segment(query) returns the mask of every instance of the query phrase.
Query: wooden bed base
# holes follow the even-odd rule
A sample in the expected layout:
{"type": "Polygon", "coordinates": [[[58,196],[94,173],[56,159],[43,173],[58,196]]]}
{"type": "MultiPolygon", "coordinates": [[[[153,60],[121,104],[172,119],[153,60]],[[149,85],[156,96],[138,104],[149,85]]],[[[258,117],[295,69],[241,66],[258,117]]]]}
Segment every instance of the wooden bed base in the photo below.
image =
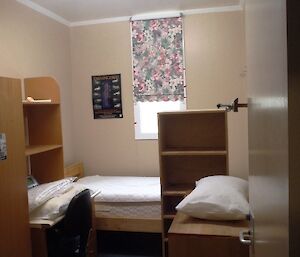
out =
{"type": "MultiPolygon", "coordinates": [[[[98,230],[111,231],[137,232],[157,233],[161,233],[162,227],[161,219],[147,219],[141,218],[141,219],[125,217],[121,218],[117,218],[113,217],[109,218],[103,217],[98,217],[94,212],[94,229],[98,230]]],[[[66,167],[65,168],[65,177],[69,176],[84,177],[84,170],[82,162],[79,162],[66,167]]]]}
{"type": "Polygon", "coordinates": [[[157,233],[161,233],[161,220],[159,219],[147,219],[125,218],[111,218],[97,217],[96,215],[95,220],[95,229],[98,230],[118,231],[133,232],[140,232],[157,233]]]}

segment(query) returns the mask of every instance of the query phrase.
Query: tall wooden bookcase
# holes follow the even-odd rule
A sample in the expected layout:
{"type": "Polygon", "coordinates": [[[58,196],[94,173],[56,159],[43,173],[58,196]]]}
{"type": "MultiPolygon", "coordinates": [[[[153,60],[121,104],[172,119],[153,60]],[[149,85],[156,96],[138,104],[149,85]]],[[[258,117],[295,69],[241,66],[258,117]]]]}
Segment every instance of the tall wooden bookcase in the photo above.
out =
{"type": "Polygon", "coordinates": [[[41,77],[37,78],[29,78],[24,80],[25,99],[29,96],[35,99],[51,99],[51,103],[43,103],[35,102],[31,103],[27,102],[23,103],[25,129],[26,141],[26,147],[25,154],[28,158],[28,164],[31,174],[36,178],[39,183],[45,183],[60,179],[64,177],[63,147],[62,142],[61,117],[60,108],[60,101],[59,88],[57,82],[53,79],[49,77],[41,77]]]}
{"type": "Polygon", "coordinates": [[[7,149],[7,154],[3,155],[0,161],[0,201],[1,205],[0,216],[0,227],[1,235],[0,246],[1,256],[15,256],[30,257],[31,253],[28,207],[26,179],[26,165],[24,153],[25,145],[25,140],[23,130],[21,94],[21,80],[17,79],[0,77],[0,130],[1,138],[4,143],[5,136],[6,146],[2,143],[1,149],[3,153],[6,152],[3,148],[7,149]]]}
{"type": "Polygon", "coordinates": [[[4,78],[0,76],[0,128],[1,140],[5,134],[7,150],[7,157],[2,157],[0,161],[0,200],[2,208],[0,214],[0,225],[3,236],[0,242],[2,256],[22,256],[27,257],[34,256],[47,256],[47,248],[40,245],[46,242],[45,237],[45,232],[41,229],[31,228],[32,247],[30,247],[30,236],[26,176],[30,173],[41,183],[53,181],[64,177],[62,136],[61,125],[59,87],[54,79],[46,77],[24,79],[24,86],[25,97],[31,96],[35,99],[52,99],[51,103],[30,103],[26,102],[22,104],[21,83],[21,79],[4,78]],[[26,159],[27,161],[27,172],[26,169],[26,159]]]}
{"type": "MultiPolygon", "coordinates": [[[[36,78],[28,78],[24,80],[24,88],[25,98],[30,97],[37,99],[51,99],[51,102],[23,102],[23,109],[24,131],[26,143],[25,152],[27,163],[28,173],[34,176],[39,183],[46,183],[64,178],[64,172],[63,149],[61,123],[60,100],[59,87],[57,83],[53,78],[47,77],[38,77],[36,78]]],[[[46,233],[43,228],[37,228],[33,227],[31,230],[32,256],[35,257],[47,257],[46,233]]]]}
{"type": "Polygon", "coordinates": [[[162,204],[162,216],[163,246],[164,256],[168,256],[167,249],[168,239],[167,234],[176,213],[176,205],[190,192],[194,189],[196,181],[203,177],[211,175],[228,175],[228,169],[227,113],[222,110],[203,110],[201,111],[165,112],[158,114],[159,130],[159,149],[162,204]]]}

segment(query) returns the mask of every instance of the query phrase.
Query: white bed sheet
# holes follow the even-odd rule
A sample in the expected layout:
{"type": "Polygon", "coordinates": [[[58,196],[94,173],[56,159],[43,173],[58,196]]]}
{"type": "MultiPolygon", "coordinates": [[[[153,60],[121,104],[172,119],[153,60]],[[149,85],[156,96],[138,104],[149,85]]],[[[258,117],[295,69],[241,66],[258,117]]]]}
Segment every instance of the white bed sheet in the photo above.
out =
{"type": "Polygon", "coordinates": [[[161,202],[160,189],[160,177],[145,177],[123,176],[102,176],[96,175],[94,176],[89,176],[79,179],[77,183],[81,184],[93,191],[100,190],[100,192],[94,199],[95,202],[161,202]]]}

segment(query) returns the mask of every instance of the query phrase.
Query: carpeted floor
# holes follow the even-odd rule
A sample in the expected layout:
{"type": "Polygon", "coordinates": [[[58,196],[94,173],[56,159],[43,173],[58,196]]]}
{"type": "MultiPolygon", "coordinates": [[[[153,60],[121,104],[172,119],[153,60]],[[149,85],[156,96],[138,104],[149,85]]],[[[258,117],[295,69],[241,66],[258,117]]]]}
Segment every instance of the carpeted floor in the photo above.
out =
{"type": "Polygon", "coordinates": [[[97,256],[100,257],[161,257],[159,256],[150,256],[146,255],[148,256],[142,255],[144,256],[140,255],[128,255],[112,254],[101,254],[97,256]]]}
{"type": "Polygon", "coordinates": [[[161,257],[161,234],[142,233],[108,232],[100,232],[97,234],[98,242],[98,257],[161,257]]]}

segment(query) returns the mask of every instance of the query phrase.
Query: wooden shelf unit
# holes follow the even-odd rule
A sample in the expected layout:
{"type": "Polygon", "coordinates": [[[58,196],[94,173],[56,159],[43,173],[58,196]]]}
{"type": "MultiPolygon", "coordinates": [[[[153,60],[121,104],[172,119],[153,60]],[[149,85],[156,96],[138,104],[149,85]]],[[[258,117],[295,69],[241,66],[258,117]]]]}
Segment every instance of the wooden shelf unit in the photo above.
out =
{"type": "Polygon", "coordinates": [[[36,178],[39,183],[45,183],[60,179],[64,177],[63,148],[62,142],[61,119],[59,87],[57,83],[54,79],[47,77],[41,77],[37,78],[29,78],[24,80],[25,99],[29,96],[35,99],[51,99],[51,103],[31,102],[23,102],[23,108],[26,144],[25,154],[30,165],[30,173],[36,178]]]}
{"type": "MultiPolygon", "coordinates": [[[[62,140],[61,119],[60,102],[59,87],[56,81],[49,77],[39,77],[37,78],[29,78],[24,80],[25,99],[30,96],[35,99],[51,99],[51,102],[23,102],[23,115],[25,131],[24,130],[26,142],[25,153],[27,158],[28,168],[28,172],[36,178],[39,183],[46,183],[64,178],[63,144],[62,140]]],[[[44,228],[31,228],[32,252],[32,257],[47,257],[46,233],[44,228]]]]}
{"type": "Polygon", "coordinates": [[[195,188],[195,182],[203,177],[211,175],[228,175],[228,155],[227,122],[227,113],[222,110],[204,110],[202,111],[164,112],[158,114],[159,128],[159,147],[160,169],[162,196],[162,210],[163,252],[165,257],[167,257],[168,231],[176,214],[176,205],[188,194],[195,188]]]}

